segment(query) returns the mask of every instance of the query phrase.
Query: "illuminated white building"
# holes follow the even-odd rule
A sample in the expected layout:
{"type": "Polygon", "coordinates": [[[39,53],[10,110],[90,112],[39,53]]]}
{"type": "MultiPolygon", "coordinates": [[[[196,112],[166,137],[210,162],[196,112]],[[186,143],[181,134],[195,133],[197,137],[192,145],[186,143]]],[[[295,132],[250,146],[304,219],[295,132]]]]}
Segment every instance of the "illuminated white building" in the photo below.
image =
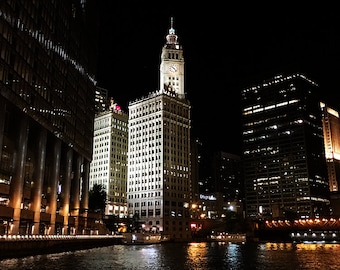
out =
{"type": "Polygon", "coordinates": [[[340,120],[338,111],[331,108],[324,103],[321,102],[320,104],[323,114],[322,121],[323,127],[323,131],[325,147],[325,153],[327,165],[328,174],[329,186],[331,192],[339,192],[340,170],[340,120]]]}
{"type": "Polygon", "coordinates": [[[107,195],[107,203],[105,211],[105,215],[113,215],[118,216],[121,218],[127,216],[126,186],[127,178],[127,154],[128,132],[128,115],[122,111],[118,105],[111,99],[111,104],[109,110],[100,113],[96,115],[94,123],[93,156],[92,162],[90,164],[90,175],[89,186],[91,190],[95,184],[102,185],[107,195]]]}
{"type": "Polygon", "coordinates": [[[184,84],[184,62],[183,51],[177,39],[172,23],[166,38],[166,43],[162,49],[160,69],[160,86],[159,90],[149,94],[148,96],[129,103],[129,131],[128,158],[129,162],[128,169],[128,186],[127,195],[129,216],[133,217],[144,224],[144,229],[148,231],[159,231],[169,236],[173,240],[183,240],[191,238],[189,219],[189,210],[191,186],[190,151],[190,131],[191,127],[190,112],[191,108],[189,101],[185,99],[184,84]]]}

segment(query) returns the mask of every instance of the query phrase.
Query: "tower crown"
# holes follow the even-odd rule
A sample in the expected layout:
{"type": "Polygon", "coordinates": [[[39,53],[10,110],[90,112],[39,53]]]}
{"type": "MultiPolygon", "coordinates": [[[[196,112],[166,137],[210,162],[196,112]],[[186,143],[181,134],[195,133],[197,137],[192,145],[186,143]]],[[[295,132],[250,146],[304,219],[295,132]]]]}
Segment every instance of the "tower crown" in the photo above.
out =
{"type": "Polygon", "coordinates": [[[181,98],[185,98],[184,91],[184,60],[182,46],[178,42],[178,37],[173,26],[173,19],[171,16],[170,26],[169,31],[166,37],[166,42],[163,47],[161,55],[160,74],[160,90],[166,90],[176,94],[181,98]]]}
{"type": "Polygon", "coordinates": [[[166,37],[166,45],[164,45],[168,48],[178,49],[178,37],[175,32],[175,29],[173,27],[173,17],[171,17],[171,19],[169,31],[168,35],[166,37]]]}

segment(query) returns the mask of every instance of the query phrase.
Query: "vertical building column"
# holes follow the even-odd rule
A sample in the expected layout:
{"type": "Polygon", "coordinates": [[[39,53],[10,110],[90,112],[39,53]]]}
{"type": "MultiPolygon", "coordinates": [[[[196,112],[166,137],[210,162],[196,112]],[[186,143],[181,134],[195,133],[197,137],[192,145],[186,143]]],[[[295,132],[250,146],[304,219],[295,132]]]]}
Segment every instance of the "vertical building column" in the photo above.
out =
{"type": "Polygon", "coordinates": [[[74,173],[74,177],[72,181],[71,192],[71,216],[75,218],[75,222],[76,234],[78,234],[79,219],[80,199],[80,180],[81,176],[82,156],[78,153],[77,156],[74,173]]]}
{"type": "Polygon", "coordinates": [[[4,136],[4,129],[5,123],[6,109],[6,105],[5,101],[1,98],[0,97],[0,102],[4,105],[0,106],[0,161],[1,163],[2,155],[3,144],[4,136]]]}
{"type": "Polygon", "coordinates": [[[82,181],[81,206],[82,215],[84,219],[84,229],[87,229],[87,221],[88,213],[89,193],[89,177],[90,167],[90,163],[88,160],[84,160],[84,168],[82,177],[82,181]]]}
{"type": "Polygon", "coordinates": [[[62,190],[61,194],[62,200],[61,212],[64,218],[63,235],[66,235],[70,233],[68,232],[69,226],[69,221],[70,201],[70,190],[71,186],[72,170],[73,152],[73,148],[69,148],[67,151],[66,156],[66,162],[63,182],[62,185],[62,190]]]}
{"type": "Polygon", "coordinates": [[[21,212],[21,206],[23,194],[24,175],[25,171],[25,166],[27,150],[28,139],[29,127],[29,121],[26,115],[24,114],[21,119],[21,121],[19,124],[19,131],[17,143],[15,152],[16,161],[15,159],[14,173],[13,177],[11,181],[9,195],[9,207],[13,207],[13,222],[12,227],[10,230],[10,234],[15,235],[19,233],[21,212]]]}
{"type": "Polygon", "coordinates": [[[49,180],[47,192],[48,194],[48,205],[46,211],[51,215],[50,222],[50,230],[49,234],[54,235],[56,232],[56,220],[57,200],[57,196],[58,184],[60,176],[60,171],[61,149],[61,141],[57,138],[56,138],[54,143],[52,157],[52,162],[51,175],[49,180]]]}
{"type": "Polygon", "coordinates": [[[38,139],[36,152],[35,155],[35,163],[36,165],[34,169],[33,176],[33,183],[34,181],[32,192],[31,199],[32,197],[31,209],[34,213],[34,221],[33,234],[39,234],[40,220],[40,216],[42,196],[42,190],[44,179],[45,171],[46,153],[47,131],[43,128],[41,128],[38,139]]]}

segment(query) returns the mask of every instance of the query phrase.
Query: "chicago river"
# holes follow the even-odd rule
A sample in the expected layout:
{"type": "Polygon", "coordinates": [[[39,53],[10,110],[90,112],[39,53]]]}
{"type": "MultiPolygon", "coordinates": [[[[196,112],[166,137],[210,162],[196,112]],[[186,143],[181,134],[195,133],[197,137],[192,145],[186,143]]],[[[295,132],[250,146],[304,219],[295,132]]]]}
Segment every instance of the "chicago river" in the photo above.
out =
{"type": "Polygon", "coordinates": [[[166,269],[170,270],[175,269],[181,270],[202,269],[207,270],[214,269],[248,269],[271,270],[331,269],[339,269],[340,261],[340,244],[312,243],[306,243],[254,242],[236,243],[206,242],[192,243],[168,243],[145,245],[115,245],[90,249],[23,257],[19,258],[5,259],[0,261],[0,269],[54,269],[58,270],[67,269],[80,270],[93,269],[114,269],[119,270],[146,269],[151,270],[166,269]]]}

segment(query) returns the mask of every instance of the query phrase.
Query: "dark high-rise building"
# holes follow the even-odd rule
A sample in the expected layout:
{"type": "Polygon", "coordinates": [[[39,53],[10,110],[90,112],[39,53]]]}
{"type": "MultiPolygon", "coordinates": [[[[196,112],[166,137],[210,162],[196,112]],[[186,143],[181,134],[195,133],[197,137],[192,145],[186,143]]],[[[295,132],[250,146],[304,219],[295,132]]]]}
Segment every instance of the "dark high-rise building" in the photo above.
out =
{"type": "Polygon", "coordinates": [[[191,140],[191,152],[190,150],[191,156],[191,201],[195,203],[197,203],[199,199],[199,189],[200,169],[202,155],[201,150],[201,142],[198,138],[194,138],[196,139],[191,140]]]}
{"type": "Polygon", "coordinates": [[[51,1],[2,0],[0,4],[0,180],[0,234],[73,234],[84,233],[87,227],[89,165],[92,158],[95,83],[93,69],[95,61],[88,56],[95,55],[92,49],[89,29],[95,25],[90,19],[88,11],[93,11],[93,7],[89,8],[86,1],[65,0],[51,1]]]}
{"type": "Polygon", "coordinates": [[[217,151],[219,152],[215,152],[212,160],[213,184],[212,182],[213,192],[221,192],[224,202],[229,202],[238,201],[243,199],[243,187],[242,168],[242,164],[240,156],[222,151],[217,151]]]}
{"type": "Polygon", "coordinates": [[[242,91],[243,160],[245,184],[246,212],[247,216],[254,219],[263,218],[309,218],[327,216],[329,212],[329,192],[322,126],[322,114],[320,108],[320,101],[317,95],[318,85],[300,73],[288,76],[279,75],[260,84],[252,86],[242,91]]]}
{"type": "Polygon", "coordinates": [[[108,90],[104,88],[96,86],[95,99],[95,112],[96,114],[101,113],[107,111],[110,105],[110,101],[108,97],[108,90]]]}

